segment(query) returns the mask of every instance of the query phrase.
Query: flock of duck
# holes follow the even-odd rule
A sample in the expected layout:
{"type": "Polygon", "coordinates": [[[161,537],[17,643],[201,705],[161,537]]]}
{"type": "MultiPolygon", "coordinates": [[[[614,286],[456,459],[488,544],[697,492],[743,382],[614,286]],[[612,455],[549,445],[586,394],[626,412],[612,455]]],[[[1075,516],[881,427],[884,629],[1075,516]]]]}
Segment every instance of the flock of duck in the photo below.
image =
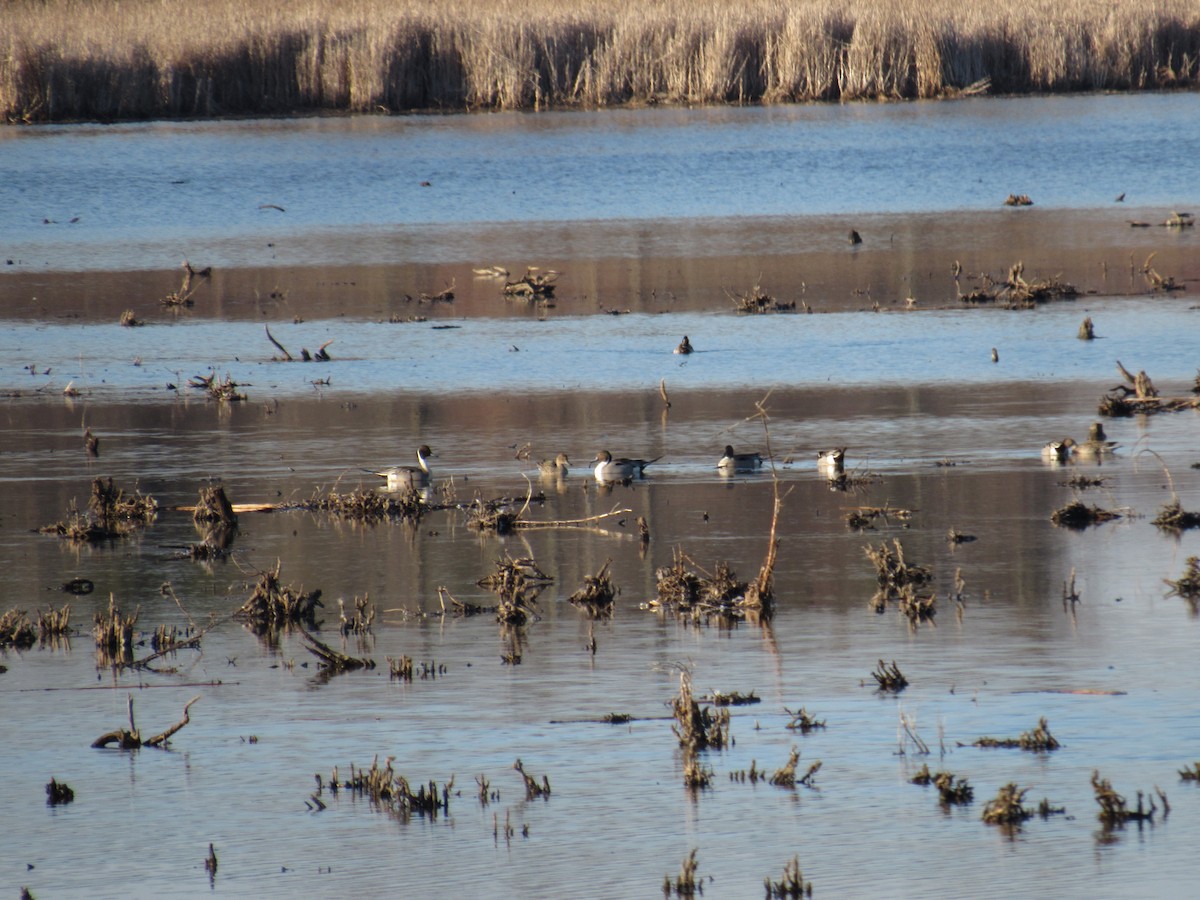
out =
{"type": "Polygon", "coordinates": [[[1060,440],[1052,441],[1044,446],[1041,452],[1044,459],[1054,463],[1068,462],[1072,457],[1088,460],[1096,460],[1112,455],[1117,446],[1116,442],[1108,440],[1101,423],[1095,422],[1090,426],[1088,440],[1079,443],[1069,437],[1060,440]]]}
{"type": "MultiPolygon", "coordinates": [[[[1078,442],[1069,437],[1047,443],[1041,450],[1042,458],[1051,463],[1062,463],[1074,458],[1096,460],[1112,455],[1117,445],[1108,439],[1100,422],[1091,424],[1087,440],[1078,442]]],[[[364,470],[385,479],[387,491],[421,490],[431,485],[432,477],[429,462],[435,455],[428,445],[423,444],[417,449],[417,466],[396,466],[381,470],[364,470]]],[[[660,459],[615,457],[607,450],[600,450],[589,464],[597,481],[603,483],[625,482],[644,477],[646,468],[660,459]]],[[[728,443],[715,466],[722,475],[752,472],[764,466],[766,459],[758,452],[736,452],[728,443]]],[[[817,467],[819,472],[829,478],[836,478],[844,472],[846,447],[817,452],[817,467]]],[[[566,478],[572,465],[567,453],[559,453],[554,458],[538,461],[539,473],[545,477],[566,478]]]]}
{"type": "MultiPolygon", "coordinates": [[[[396,466],[381,470],[363,470],[386,479],[387,491],[419,490],[429,487],[432,479],[429,461],[435,455],[429,446],[423,444],[417,449],[417,466],[396,466]]],[[[602,483],[624,482],[643,477],[647,467],[659,460],[661,456],[650,459],[615,457],[607,450],[600,450],[590,464],[596,480],[602,483]]],[[[759,452],[736,453],[731,445],[727,444],[716,466],[720,473],[727,474],[751,472],[762,467],[766,461],[759,452]]],[[[832,478],[844,471],[845,448],[837,448],[817,453],[818,470],[832,478]]],[[[538,462],[539,472],[545,477],[566,478],[572,463],[566,453],[559,453],[556,457],[538,462]]]]}
{"type": "MultiPolygon", "coordinates": [[[[1047,443],[1041,450],[1042,458],[1051,463],[1062,463],[1074,458],[1097,460],[1111,455],[1118,444],[1108,440],[1101,423],[1095,422],[1090,427],[1087,440],[1078,442],[1069,437],[1047,443]]],[[[417,466],[395,466],[380,471],[364,470],[386,479],[387,491],[419,490],[429,487],[432,482],[429,460],[435,455],[428,445],[423,444],[417,449],[417,466]]],[[[625,482],[644,477],[646,468],[662,457],[652,459],[615,457],[607,450],[600,450],[589,464],[597,481],[603,483],[625,482]]],[[[715,467],[721,474],[748,473],[761,468],[766,461],[759,452],[736,453],[728,443],[715,467]]],[[[846,447],[817,452],[818,472],[834,480],[844,472],[846,447]]],[[[538,462],[540,475],[561,479],[567,477],[572,462],[566,453],[559,453],[556,457],[538,462]]],[[[682,354],[694,352],[689,340],[686,335],[674,352],[682,354]]]]}

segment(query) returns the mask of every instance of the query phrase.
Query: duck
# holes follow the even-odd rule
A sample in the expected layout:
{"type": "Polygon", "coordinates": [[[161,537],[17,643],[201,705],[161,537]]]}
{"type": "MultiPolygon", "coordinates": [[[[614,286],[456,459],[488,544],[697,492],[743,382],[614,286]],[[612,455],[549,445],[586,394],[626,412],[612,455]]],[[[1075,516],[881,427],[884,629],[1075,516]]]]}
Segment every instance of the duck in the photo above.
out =
{"type": "Polygon", "coordinates": [[[691,354],[694,350],[687,335],[684,335],[682,340],[673,352],[676,354],[684,355],[691,354]]]}
{"type": "Polygon", "coordinates": [[[594,473],[597,481],[619,481],[639,477],[643,477],[645,468],[662,457],[648,459],[613,458],[608,450],[601,450],[591,462],[595,464],[594,473]]]}
{"type": "Polygon", "coordinates": [[[818,470],[827,475],[838,475],[844,471],[844,461],[846,448],[842,447],[828,450],[818,451],[817,457],[818,461],[818,470]]]}
{"type": "Polygon", "coordinates": [[[1103,457],[1111,456],[1115,450],[1119,446],[1117,442],[1108,440],[1102,424],[1098,421],[1090,425],[1088,438],[1086,441],[1074,445],[1073,450],[1074,455],[1082,459],[1097,460],[1103,457]]]}
{"type": "Polygon", "coordinates": [[[434,455],[429,446],[423,444],[418,448],[417,453],[418,466],[399,466],[372,473],[387,479],[387,491],[398,491],[406,489],[418,489],[428,487],[431,482],[431,474],[427,460],[434,455]]]}
{"type": "Polygon", "coordinates": [[[1060,463],[1069,460],[1076,443],[1072,438],[1068,437],[1058,441],[1051,441],[1041,448],[1041,454],[1044,460],[1054,463],[1060,463]]]}
{"type": "Polygon", "coordinates": [[[747,471],[751,471],[763,465],[763,458],[758,452],[744,453],[735,453],[731,445],[726,445],[721,458],[716,467],[724,473],[747,471]]]}
{"type": "Polygon", "coordinates": [[[542,460],[538,462],[539,473],[544,477],[559,478],[564,478],[569,474],[570,461],[568,455],[563,452],[559,452],[555,458],[542,460]]]}

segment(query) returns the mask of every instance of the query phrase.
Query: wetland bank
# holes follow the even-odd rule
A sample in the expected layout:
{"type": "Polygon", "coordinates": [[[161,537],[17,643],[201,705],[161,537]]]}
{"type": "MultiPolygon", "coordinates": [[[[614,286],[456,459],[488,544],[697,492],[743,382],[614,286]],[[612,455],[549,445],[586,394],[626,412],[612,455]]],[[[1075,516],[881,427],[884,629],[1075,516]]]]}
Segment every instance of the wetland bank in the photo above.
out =
{"type": "MultiPolygon", "coordinates": [[[[1196,160],[1147,163],[1136,143],[1078,149],[1080,134],[1121,134],[1128,98],[1074,98],[1000,107],[1049,125],[1071,108],[1089,127],[1061,127],[1041,167],[1021,167],[1029,145],[996,152],[1005,175],[930,198],[909,176],[875,208],[870,173],[775,200],[814,213],[753,215],[763,191],[632,191],[619,202],[553,150],[611,123],[631,126],[592,161],[618,174],[632,157],[645,164],[644,184],[663,157],[642,155],[640,117],[540,119],[553,173],[533,159],[525,197],[554,206],[531,186],[555,183],[568,210],[529,224],[481,190],[481,169],[461,159],[425,189],[391,122],[82,128],[4,140],[56,139],[63,161],[26,144],[12,153],[58,193],[16,193],[4,224],[0,510],[3,610],[38,612],[70,603],[70,641],[4,648],[0,711],[11,728],[5,770],[12,795],[0,886],[37,895],[381,894],[399,883],[416,892],[642,897],[696,882],[711,897],[812,884],[814,895],[1092,896],[1135,887],[1140,896],[1174,896],[1191,884],[1200,729],[1193,715],[1196,529],[1164,530],[1163,511],[1200,509],[1195,410],[1101,417],[1110,390],[1144,369],[1165,399],[1193,397],[1193,230],[1157,224],[1189,208],[1196,160]],[[724,476],[715,468],[723,447],[766,453],[765,408],[781,498],[771,615],[686,615],[660,600],[660,573],[685,555],[692,572],[752,582],[765,561],[776,494],[770,468],[724,476]],[[264,147],[306,166],[308,141],[343,152],[387,148],[418,200],[389,210],[403,192],[345,192],[270,176],[264,147]],[[435,482],[420,518],[339,516],[305,502],[382,488],[367,470],[410,464],[428,443],[435,482]],[[316,628],[301,623],[325,647],[375,668],[324,674],[300,630],[251,628],[238,618],[266,573],[298,597],[321,591],[316,628]],[[36,530],[86,508],[95,480],[155,499],[152,519],[111,540],[77,542],[36,530]],[[1076,297],[1011,308],[963,302],[986,272],[994,289],[1019,261],[1027,284],[1056,279],[1078,290],[1076,297]],[[154,641],[202,635],[199,644],[137,666],[97,655],[92,616],[135,611],[133,662],[155,654],[154,641]],[[496,620],[497,596],[481,585],[501,561],[531,559],[552,581],[523,596],[524,622],[496,620]],[[208,178],[173,186],[170,165],[223,141],[242,150],[223,192],[208,178]],[[901,548],[907,567],[928,571],[907,599],[875,599],[881,583],[867,550],[901,548]],[[507,299],[488,266],[560,271],[552,302],[507,299]],[[473,528],[467,506],[511,497],[527,522],[587,522],[508,533],[473,528]],[[1117,452],[1047,463],[1039,451],[1100,421],[1117,452]],[[645,480],[598,486],[586,464],[599,451],[653,459],[645,480]],[[218,483],[240,513],[224,541],[185,509],[218,483]],[[681,745],[681,670],[708,730],[708,749],[681,745]],[[1050,520],[1072,500],[1121,513],[1103,525],[1059,527],[1050,520]],[[151,740],[186,719],[164,748],[92,748],[97,737],[137,730],[151,740]],[[737,314],[734,298],[757,289],[797,311],[737,314]],[[613,605],[567,601],[601,572],[612,578],[613,605]],[[180,259],[212,274],[193,282],[190,308],[160,302],[182,293],[180,259]],[[816,453],[844,446],[846,479],[818,471],[816,453]],[[565,477],[542,478],[536,462],[565,452],[574,464],[565,477]],[[213,400],[194,379],[234,384],[244,400],[213,400]],[[1054,160],[1084,152],[1093,185],[1054,160]],[[1034,205],[1001,206],[1008,193],[1029,193],[1034,205]],[[186,192],[189,218],[164,213],[186,192]],[[209,559],[191,552],[201,541],[223,550],[209,559]],[[1185,288],[1162,291],[1144,268],[1185,288]],[[586,194],[605,211],[585,222],[586,194]]],[[[712,146],[762,136],[761,146],[833,138],[811,115],[672,113],[674,135],[704,130],[712,146]]],[[[671,160],[705,184],[765,182],[772,153],[671,160]]],[[[839,126],[876,129],[880,142],[904,132],[896,107],[836,112],[839,126]]],[[[445,138],[479,156],[521,116],[445,138]]],[[[1189,129],[1191,97],[1142,98],[1189,129]]],[[[909,111],[952,137],[949,115],[909,111]]],[[[980,127],[994,113],[970,106],[964,117],[980,127]]]]}

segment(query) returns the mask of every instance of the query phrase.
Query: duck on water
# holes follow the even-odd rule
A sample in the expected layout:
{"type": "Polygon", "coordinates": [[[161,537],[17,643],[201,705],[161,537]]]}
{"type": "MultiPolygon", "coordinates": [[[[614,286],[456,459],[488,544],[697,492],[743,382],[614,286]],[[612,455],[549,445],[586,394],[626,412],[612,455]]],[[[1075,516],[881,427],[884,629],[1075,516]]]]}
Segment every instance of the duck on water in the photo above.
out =
{"type": "Polygon", "coordinates": [[[636,477],[643,477],[645,468],[662,457],[650,459],[615,458],[606,450],[601,450],[593,460],[595,477],[599,481],[622,481],[636,477]]]}
{"type": "Polygon", "coordinates": [[[371,473],[387,479],[387,491],[399,491],[407,489],[421,489],[429,486],[431,482],[431,472],[427,461],[434,455],[429,446],[422,444],[417,451],[418,466],[398,466],[379,471],[373,471],[371,473]]]}
{"type": "Polygon", "coordinates": [[[755,470],[763,465],[763,457],[758,452],[736,453],[731,445],[726,445],[721,458],[717,464],[717,468],[724,474],[735,472],[746,472],[755,470]]]}

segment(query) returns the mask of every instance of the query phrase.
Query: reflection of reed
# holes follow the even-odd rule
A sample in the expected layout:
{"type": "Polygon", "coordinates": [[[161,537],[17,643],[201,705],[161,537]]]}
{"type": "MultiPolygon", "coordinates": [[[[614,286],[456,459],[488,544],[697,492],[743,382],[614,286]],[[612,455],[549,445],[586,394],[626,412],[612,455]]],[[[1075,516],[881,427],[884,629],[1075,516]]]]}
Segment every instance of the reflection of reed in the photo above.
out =
{"type": "Polygon", "coordinates": [[[782,6],[769,0],[737,4],[686,2],[655,4],[597,3],[584,10],[546,0],[504,6],[442,2],[398,5],[380,2],[250,6],[230,0],[202,0],[184,5],[51,2],[0,6],[0,29],[9,61],[0,90],[5,120],[36,120],[212,115],[325,108],[355,110],[540,108],[550,105],[604,106],[634,102],[727,103],[934,97],[994,90],[1003,93],[1174,87],[1196,77],[1196,59],[1178,50],[1195,44],[1199,27],[1187,0],[1169,0],[1153,6],[1125,2],[1091,16],[1081,4],[1003,2],[964,11],[960,4],[901,2],[884,6],[867,0],[782,6]]]}

